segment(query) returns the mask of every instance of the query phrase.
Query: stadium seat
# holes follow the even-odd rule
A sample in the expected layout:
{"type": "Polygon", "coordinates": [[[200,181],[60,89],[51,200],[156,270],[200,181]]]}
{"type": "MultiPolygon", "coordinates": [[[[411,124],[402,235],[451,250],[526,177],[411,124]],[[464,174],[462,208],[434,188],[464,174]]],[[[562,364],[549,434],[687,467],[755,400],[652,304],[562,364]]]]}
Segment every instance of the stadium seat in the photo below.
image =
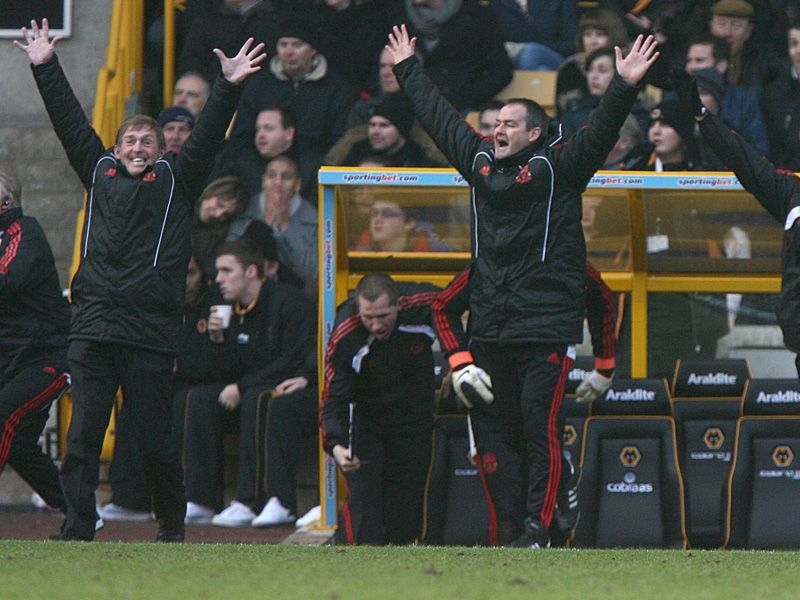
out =
{"type": "Polygon", "coordinates": [[[496,98],[500,100],[507,100],[513,98],[527,98],[537,102],[551,115],[555,115],[555,96],[557,71],[541,71],[515,70],[511,83],[497,94],[496,98]]]}
{"type": "Polygon", "coordinates": [[[677,362],[672,382],[672,412],[677,428],[679,465],[684,478],[688,539],[691,546],[708,548],[721,546],[723,542],[723,520],[720,500],[730,473],[737,420],[741,414],[741,406],[744,390],[749,377],[748,365],[744,359],[728,359],[718,360],[690,359],[677,362]]]}
{"type": "Polygon", "coordinates": [[[469,460],[469,436],[466,415],[442,415],[435,418],[431,465],[427,481],[421,539],[422,543],[437,545],[488,545],[489,516],[483,486],[477,468],[469,460]]]}
{"type": "Polygon", "coordinates": [[[592,416],[587,418],[584,425],[581,456],[581,479],[579,489],[581,515],[573,544],[577,547],[626,547],[681,548],[686,545],[683,487],[677,459],[675,424],[669,413],[669,396],[665,379],[617,379],[606,396],[595,401],[592,406],[592,416]]]}
{"type": "Polygon", "coordinates": [[[800,388],[796,379],[786,380],[756,380],[749,381],[742,409],[743,415],[737,422],[735,449],[732,469],[723,498],[725,505],[725,546],[731,548],[766,549],[800,549],[800,504],[796,501],[800,494],[800,388]]]}

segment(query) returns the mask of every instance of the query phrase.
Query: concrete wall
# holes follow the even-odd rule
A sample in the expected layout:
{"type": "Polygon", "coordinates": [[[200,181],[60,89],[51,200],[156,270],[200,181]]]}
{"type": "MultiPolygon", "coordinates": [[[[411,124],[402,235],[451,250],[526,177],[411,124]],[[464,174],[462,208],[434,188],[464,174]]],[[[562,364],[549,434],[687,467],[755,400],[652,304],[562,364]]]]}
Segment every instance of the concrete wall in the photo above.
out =
{"type": "MultiPolygon", "coordinates": [[[[23,205],[25,213],[39,219],[47,233],[56,258],[62,285],[66,285],[77,213],[83,203],[83,188],[67,162],[63,151],[51,127],[31,74],[27,56],[6,39],[0,45],[0,71],[3,75],[0,93],[0,170],[7,171],[23,183],[23,205]]],[[[104,63],[112,4],[110,0],[73,2],[73,36],[58,43],[57,52],[61,63],[81,104],[89,116],[94,102],[97,71],[104,63]]]]}

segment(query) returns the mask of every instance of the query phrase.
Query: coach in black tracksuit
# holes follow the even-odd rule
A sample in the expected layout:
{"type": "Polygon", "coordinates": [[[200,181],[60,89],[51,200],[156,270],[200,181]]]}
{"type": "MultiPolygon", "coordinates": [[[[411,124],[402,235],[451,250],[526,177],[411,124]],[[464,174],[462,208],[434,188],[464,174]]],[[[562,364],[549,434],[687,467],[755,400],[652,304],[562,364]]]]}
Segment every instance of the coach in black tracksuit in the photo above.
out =
{"type": "MultiPolygon", "coordinates": [[[[498,526],[510,522],[521,522],[524,518],[525,503],[523,490],[524,470],[522,463],[526,456],[526,446],[519,415],[508,402],[485,404],[476,398],[470,413],[478,450],[477,464],[481,478],[486,483],[487,503],[496,510],[490,511],[489,538],[491,544],[497,544],[498,526]]],[[[586,262],[586,300],[585,311],[589,326],[595,359],[595,369],[590,376],[600,382],[597,390],[587,386],[588,402],[610,386],[615,366],[615,332],[616,298],[591,264],[586,262]]],[[[462,324],[462,316],[470,307],[469,282],[471,270],[467,269],[457,276],[440,295],[433,307],[435,323],[443,351],[448,361],[455,369],[466,363],[484,363],[481,348],[471,345],[470,327],[466,332],[462,324]]],[[[577,521],[578,513],[577,504],[568,497],[575,491],[569,488],[577,485],[577,477],[570,479],[570,475],[576,472],[572,465],[563,470],[558,490],[556,511],[558,526],[568,538],[577,521]]],[[[558,431],[564,431],[563,414],[558,413],[558,431]]]]}
{"type": "Polygon", "coordinates": [[[8,463],[50,506],[63,509],[65,505],[56,467],[37,443],[47,420],[51,404],[68,386],[66,356],[69,321],[69,305],[62,296],[53,256],[45,235],[36,219],[22,215],[20,187],[5,174],[0,173],[0,474],[8,463]]]}
{"type": "Polygon", "coordinates": [[[349,495],[343,507],[340,529],[349,544],[408,544],[418,538],[421,526],[424,485],[430,459],[435,383],[431,344],[435,338],[430,307],[439,293],[431,291],[400,297],[394,281],[383,273],[371,273],[363,278],[356,289],[357,314],[348,306],[343,307],[329,341],[326,358],[323,404],[320,415],[324,449],[335,458],[347,481],[349,495]],[[350,417],[350,404],[354,406],[352,423],[350,417]]]}
{"type": "Polygon", "coordinates": [[[250,51],[250,42],[231,60],[219,54],[223,75],[218,78],[198,126],[180,154],[164,153],[165,143],[156,122],[142,114],[126,119],[120,127],[115,147],[108,151],[88,122],[58,62],[45,19],[42,30],[33,22],[31,31],[23,30],[26,44],[15,43],[28,54],[44,105],[72,166],[88,191],[81,247],[81,263],[72,283],[73,310],[68,358],[72,384],[73,411],[61,476],[68,511],[59,539],[93,540],[95,527],[95,496],[102,443],[117,388],[121,386],[127,410],[143,452],[148,484],[159,525],[158,541],[183,541],[185,504],[180,461],[166,446],[170,427],[169,402],[175,346],[184,300],[185,277],[190,251],[191,204],[198,196],[236,106],[239,93],[236,86],[255,70],[261,45],[250,51]]]}
{"type": "Polygon", "coordinates": [[[796,359],[796,367],[800,376],[800,183],[794,173],[779,171],[748,142],[703,107],[698,94],[696,81],[681,72],[674,72],[676,88],[680,96],[683,110],[688,114],[694,114],[704,138],[714,152],[728,168],[732,169],[741,183],[784,228],[782,255],[782,284],[776,315],[784,337],[784,343],[792,352],[799,353],[796,359]]]}
{"type": "Polygon", "coordinates": [[[550,544],[546,533],[553,516],[562,468],[561,441],[558,418],[566,375],[573,361],[568,346],[581,340],[584,307],[586,250],[581,227],[581,193],[612,147],[636,97],[638,84],[657,56],[653,39],[637,40],[627,57],[617,54],[617,74],[597,109],[590,115],[589,124],[562,145],[548,135],[548,117],[535,102],[514,99],[501,108],[493,142],[475,133],[440,95],[414,56],[414,43],[403,28],[396,28],[388,41],[400,87],[411,100],[418,119],[450,161],[472,186],[473,210],[473,271],[470,283],[470,303],[473,338],[485,347],[498,401],[518,406],[527,448],[527,514],[524,532],[521,523],[508,523],[509,530],[500,531],[500,543],[511,541],[521,531],[517,544],[539,548],[550,544]]]}

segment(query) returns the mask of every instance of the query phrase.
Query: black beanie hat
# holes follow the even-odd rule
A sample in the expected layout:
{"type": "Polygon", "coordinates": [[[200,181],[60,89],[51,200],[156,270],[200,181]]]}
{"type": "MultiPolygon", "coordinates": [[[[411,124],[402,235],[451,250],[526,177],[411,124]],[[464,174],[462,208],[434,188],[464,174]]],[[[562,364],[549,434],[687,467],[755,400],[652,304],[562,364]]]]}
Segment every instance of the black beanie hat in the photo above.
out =
{"type": "Polygon", "coordinates": [[[650,122],[661,121],[675,130],[681,137],[685,144],[690,144],[693,138],[693,120],[691,116],[683,113],[677,100],[665,100],[656,106],[650,113],[649,118],[650,122]]]}
{"type": "Polygon", "coordinates": [[[389,120],[399,130],[403,137],[408,138],[414,124],[415,118],[410,104],[402,93],[389,94],[375,106],[372,112],[372,116],[380,116],[389,120]]]}

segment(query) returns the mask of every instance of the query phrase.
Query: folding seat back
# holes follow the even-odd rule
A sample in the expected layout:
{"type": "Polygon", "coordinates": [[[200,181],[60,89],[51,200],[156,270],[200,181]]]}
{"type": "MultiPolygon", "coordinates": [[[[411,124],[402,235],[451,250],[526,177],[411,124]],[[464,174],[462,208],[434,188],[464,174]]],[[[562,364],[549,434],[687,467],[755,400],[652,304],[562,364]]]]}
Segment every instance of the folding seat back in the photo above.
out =
{"type": "Polygon", "coordinates": [[[700,360],[702,359],[678,360],[672,382],[672,412],[677,428],[679,462],[685,485],[688,539],[693,547],[717,547],[723,544],[723,514],[720,500],[730,474],[737,420],[741,413],[742,396],[749,377],[749,369],[745,359],[700,360]]]}
{"type": "Polygon", "coordinates": [[[591,409],[592,416],[587,418],[584,425],[581,456],[581,478],[579,489],[581,515],[573,545],[581,547],[656,547],[677,548],[685,546],[685,532],[682,483],[677,461],[674,423],[669,414],[669,395],[665,379],[616,379],[607,394],[593,403],[591,409]]]}
{"type": "Polygon", "coordinates": [[[750,380],[743,404],[743,416],[738,420],[733,465],[723,499],[725,506],[725,546],[733,548],[768,549],[800,549],[800,468],[800,388],[796,379],[786,380],[750,380]]]}
{"type": "Polygon", "coordinates": [[[435,420],[431,463],[425,493],[423,528],[421,538],[422,543],[437,545],[488,545],[489,514],[482,482],[477,467],[469,460],[469,435],[466,415],[441,415],[435,420]]]}

